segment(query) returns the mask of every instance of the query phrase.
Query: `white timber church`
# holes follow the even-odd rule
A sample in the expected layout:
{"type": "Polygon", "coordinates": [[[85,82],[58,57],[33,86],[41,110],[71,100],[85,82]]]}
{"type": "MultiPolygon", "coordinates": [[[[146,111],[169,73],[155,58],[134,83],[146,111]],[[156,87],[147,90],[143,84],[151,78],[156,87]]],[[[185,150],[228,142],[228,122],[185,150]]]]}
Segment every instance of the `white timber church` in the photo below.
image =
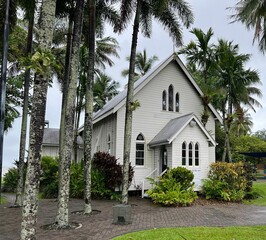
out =
{"type": "MultiPolygon", "coordinates": [[[[194,173],[195,190],[200,190],[201,180],[207,178],[210,164],[215,162],[215,149],[216,145],[215,136],[215,121],[222,123],[222,119],[213,106],[209,104],[209,108],[210,116],[205,127],[200,121],[204,108],[202,100],[203,93],[177,55],[173,54],[144,76],[137,81],[134,86],[134,100],[138,100],[140,106],[133,113],[130,160],[135,172],[130,190],[150,188],[145,178],[159,176],[166,171],[167,168],[173,168],[179,166],[185,167],[194,173]]],[[[125,105],[127,90],[124,90],[105,105],[101,110],[94,114],[93,119],[93,136],[92,147],[93,153],[98,151],[107,152],[115,156],[120,164],[123,164],[124,124],[125,126],[125,105]]],[[[51,129],[47,128],[44,133],[42,155],[58,156],[59,138],[59,129],[51,129]]],[[[82,138],[78,139],[79,148],[78,155],[82,159],[83,143],[82,138]]],[[[82,137],[83,127],[80,127],[80,134],[82,137]]]]}
{"type": "MultiPolygon", "coordinates": [[[[210,163],[215,162],[215,149],[216,145],[215,136],[215,121],[222,122],[221,117],[210,103],[209,108],[210,116],[205,127],[200,120],[204,108],[202,100],[203,93],[179,58],[173,54],[147,74],[134,83],[134,100],[139,100],[140,106],[133,113],[133,123],[132,128],[130,160],[135,172],[130,190],[139,189],[147,189],[150,185],[144,180],[148,177],[155,177],[160,175],[168,168],[173,168],[179,166],[185,167],[193,172],[195,177],[194,181],[196,190],[200,188],[201,180],[207,178],[210,163]]],[[[93,152],[101,151],[109,153],[117,158],[119,163],[123,165],[124,124],[125,126],[125,103],[127,90],[124,90],[105,105],[101,110],[94,114],[93,121],[93,152]]],[[[83,126],[79,131],[83,132],[83,126]]]]}

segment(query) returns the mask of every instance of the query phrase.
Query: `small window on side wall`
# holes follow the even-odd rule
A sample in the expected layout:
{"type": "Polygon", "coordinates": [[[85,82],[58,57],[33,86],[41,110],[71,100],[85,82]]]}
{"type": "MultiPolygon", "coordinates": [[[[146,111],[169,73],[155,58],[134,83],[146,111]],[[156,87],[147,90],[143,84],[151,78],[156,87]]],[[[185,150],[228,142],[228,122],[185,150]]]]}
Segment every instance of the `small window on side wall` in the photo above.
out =
{"type": "Polygon", "coordinates": [[[145,149],[145,145],[144,136],[141,134],[139,134],[136,139],[136,154],[135,165],[138,166],[144,166],[145,149]]]}
{"type": "Polygon", "coordinates": [[[111,136],[112,135],[108,134],[107,139],[107,143],[108,153],[111,154],[111,136]]]}
{"type": "Polygon", "coordinates": [[[166,91],[164,90],[162,94],[162,110],[165,110],[166,112],[166,97],[167,99],[166,95],[166,91]]]}

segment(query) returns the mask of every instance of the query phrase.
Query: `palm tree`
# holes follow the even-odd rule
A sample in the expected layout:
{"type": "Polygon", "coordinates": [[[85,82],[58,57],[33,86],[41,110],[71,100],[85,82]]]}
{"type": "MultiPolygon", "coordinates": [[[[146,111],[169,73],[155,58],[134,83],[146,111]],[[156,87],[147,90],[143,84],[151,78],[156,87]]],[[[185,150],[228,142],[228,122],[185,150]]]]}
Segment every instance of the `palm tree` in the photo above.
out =
{"type": "Polygon", "coordinates": [[[85,105],[85,110],[84,133],[84,178],[85,182],[84,195],[84,214],[90,214],[92,210],[91,205],[91,169],[92,149],[91,151],[92,145],[92,134],[93,124],[92,120],[93,108],[93,88],[94,76],[95,54],[95,49],[96,27],[96,5],[95,0],[88,0],[89,7],[88,16],[89,21],[88,32],[88,43],[87,41],[89,51],[88,62],[87,80],[86,84],[85,105]]]}
{"type": "MultiPolygon", "coordinates": [[[[136,54],[135,67],[135,81],[139,79],[140,77],[145,75],[151,68],[153,66],[154,62],[158,60],[158,56],[154,55],[148,58],[147,55],[146,49],[144,49],[143,52],[139,52],[136,54]]],[[[123,77],[127,77],[129,75],[129,71],[130,70],[126,69],[122,71],[122,75],[123,77]]],[[[125,59],[128,61],[130,61],[130,57],[129,56],[125,59]]]]}
{"type": "Polygon", "coordinates": [[[56,4],[55,0],[43,0],[41,7],[41,11],[38,29],[38,43],[39,49],[35,54],[35,59],[40,67],[36,74],[34,85],[32,100],[34,102],[31,113],[30,132],[30,137],[28,161],[25,185],[25,190],[22,214],[21,235],[21,239],[35,239],[35,230],[37,218],[39,184],[40,174],[40,164],[41,150],[45,121],[45,112],[47,93],[49,80],[50,66],[43,66],[43,56],[51,61],[49,52],[51,48],[55,15],[55,8],[56,4]],[[36,59],[37,55],[40,58],[36,59]]]}
{"type": "MultiPolygon", "coordinates": [[[[18,171],[19,178],[17,184],[16,193],[15,206],[22,206],[23,197],[24,174],[24,168],[25,152],[26,144],[27,124],[28,120],[27,119],[28,115],[29,103],[29,97],[30,79],[31,81],[30,73],[30,69],[27,69],[25,73],[24,82],[24,97],[22,113],[20,140],[19,154],[18,171]]],[[[25,1],[21,0],[20,5],[25,12],[25,16],[28,21],[27,47],[26,50],[25,55],[31,57],[33,41],[34,14],[35,8],[35,0],[25,1]]]]}
{"type": "Polygon", "coordinates": [[[214,33],[210,27],[206,34],[201,29],[195,28],[191,31],[196,37],[196,42],[192,41],[186,46],[181,49],[177,54],[185,54],[187,62],[188,67],[199,85],[203,91],[204,95],[202,97],[203,105],[204,109],[201,115],[201,120],[204,126],[207,124],[210,114],[208,108],[208,106],[212,100],[215,96],[216,91],[215,86],[213,83],[214,78],[213,73],[213,69],[215,64],[214,53],[214,44],[209,43],[214,33]]]}
{"type": "Polygon", "coordinates": [[[264,53],[266,49],[266,2],[263,0],[241,0],[236,3],[235,7],[231,8],[230,9],[236,12],[230,17],[235,20],[233,22],[237,21],[242,23],[249,29],[255,29],[253,43],[257,39],[259,43],[259,47],[262,52],[264,53]]]}
{"type": "MultiPolygon", "coordinates": [[[[84,104],[86,89],[86,85],[88,69],[88,55],[89,53],[88,48],[84,43],[80,49],[80,63],[79,80],[77,90],[76,108],[75,115],[75,124],[74,147],[74,162],[78,161],[77,160],[77,141],[80,117],[82,110],[84,110],[84,104]]],[[[115,38],[110,37],[105,37],[96,40],[95,66],[95,74],[101,74],[101,69],[106,69],[106,64],[111,67],[114,63],[111,58],[111,56],[119,57],[117,51],[119,48],[118,43],[115,38]]]]}
{"type": "Polygon", "coordinates": [[[238,137],[239,137],[242,135],[246,135],[249,133],[251,133],[251,128],[253,125],[253,123],[251,117],[249,112],[248,114],[248,109],[244,109],[240,106],[238,106],[235,111],[236,116],[233,120],[230,131],[230,134],[232,134],[238,137]]]}
{"type": "Polygon", "coordinates": [[[232,162],[231,155],[229,135],[231,125],[234,119],[234,113],[237,108],[242,104],[247,105],[253,109],[255,105],[256,106],[261,107],[260,103],[252,96],[261,96],[261,90],[253,85],[257,84],[261,84],[259,76],[256,70],[246,69],[244,65],[250,58],[250,54],[238,54],[239,49],[238,45],[234,45],[233,42],[229,42],[221,39],[219,40],[215,50],[216,53],[217,65],[216,73],[218,78],[217,86],[224,90],[224,96],[220,100],[219,110],[222,112],[223,122],[224,122],[225,136],[224,152],[223,154],[222,161],[226,161],[225,160],[227,154],[229,162],[232,162]]]}
{"type": "Polygon", "coordinates": [[[118,90],[119,86],[119,82],[114,81],[108,76],[106,74],[100,73],[99,75],[98,73],[93,87],[94,105],[94,110],[95,112],[99,110],[110,100],[120,92],[118,90]]]}
{"type": "MultiPolygon", "coordinates": [[[[73,144],[73,139],[75,108],[76,91],[78,79],[79,71],[79,52],[81,40],[82,30],[83,17],[84,5],[85,4],[84,0],[80,0],[76,2],[75,13],[73,17],[73,22],[74,26],[72,31],[71,23],[69,27],[70,34],[73,32],[73,40],[72,35],[68,38],[66,60],[66,65],[64,77],[63,92],[63,100],[61,117],[60,132],[60,150],[59,173],[59,184],[58,199],[57,210],[56,223],[59,228],[64,228],[69,226],[68,204],[69,200],[70,167],[72,154],[73,144]]],[[[72,19],[68,20],[71,21],[72,19]]]]}
{"type": "Polygon", "coordinates": [[[156,19],[168,30],[170,35],[178,46],[182,44],[182,33],[180,27],[180,21],[185,27],[189,27],[193,20],[193,16],[190,7],[185,1],[169,0],[155,0],[146,1],[142,0],[122,0],[120,9],[121,15],[121,23],[116,30],[121,31],[125,28],[127,23],[131,20],[132,15],[134,14],[133,32],[132,37],[130,58],[129,65],[129,70],[127,90],[126,107],[124,138],[123,174],[122,195],[122,204],[128,204],[128,191],[129,185],[128,181],[129,177],[130,147],[131,143],[132,123],[132,114],[135,106],[134,101],[134,83],[135,77],[136,55],[138,34],[140,27],[145,37],[150,37],[151,33],[152,17],[156,19]]]}

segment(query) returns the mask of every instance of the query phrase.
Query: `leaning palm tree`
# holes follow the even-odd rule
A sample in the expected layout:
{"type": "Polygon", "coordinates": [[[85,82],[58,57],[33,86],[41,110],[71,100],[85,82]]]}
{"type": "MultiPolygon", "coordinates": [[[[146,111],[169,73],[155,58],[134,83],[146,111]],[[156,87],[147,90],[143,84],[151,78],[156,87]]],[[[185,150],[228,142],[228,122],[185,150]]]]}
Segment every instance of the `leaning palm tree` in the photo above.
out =
{"type": "Polygon", "coordinates": [[[122,204],[128,204],[129,173],[130,151],[131,140],[132,124],[133,111],[138,104],[134,104],[134,83],[135,77],[136,55],[139,29],[141,29],[144,36],[149,37],[151,36],[152,17],[156,19],[161,23],[164,28],[168,30],[175,43],[178,45],[182,45],[182,33],[180,23],[182,23],[185,27],[189,27],[193,20],[192,12],[189,5],[185,1],[171,0],[133,0],[135,1],[127,0],[122,0],[120,9],[121,13],[121,23],[117,28],[118,31],[122,31],[130,21],[132,16],[134,15],[133,31],[132,37],[129,67],[128,83],[127,87],[126,110],[125,120],[124,139],[123,173],[122,194],[122,204]]]}
{"type": "MultiPolygon", "coordinates": [[[[147,54],[146,49],[144,49],[143,52],[140,52],[136,53],[135,70],[135,81],[139,79],[140,77],[145,75],[152,67],[154,63],[154,62],[158,60],[158,57],[155,55],[148,57],[147,54]]],[[[122,75],[123,77],[127,77],[129,74],[129,69],[126,69],[122,71],[122,75]]],[[[129,56],[125,59],[128,61],[130,61],[130,57],[129,56]]]]}
{"type": "Polygon", "coordinates": [[[263,0],[239,0],[235,6],[236,7],[228,8],[236,12],[232,16],[233,22],[237,21],[242,23],[249,29],[255,29],[253,43],[257,39],[259,43],[259,47],[262,52],[265,53],[266,47],[266,2],[263,0]]]}

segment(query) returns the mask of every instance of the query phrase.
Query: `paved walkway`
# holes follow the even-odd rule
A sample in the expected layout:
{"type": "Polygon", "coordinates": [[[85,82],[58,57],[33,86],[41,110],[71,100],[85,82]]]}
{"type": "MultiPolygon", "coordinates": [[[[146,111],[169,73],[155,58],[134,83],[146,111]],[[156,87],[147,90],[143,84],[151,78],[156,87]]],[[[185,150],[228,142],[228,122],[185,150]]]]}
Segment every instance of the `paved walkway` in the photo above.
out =
{"type": "MultiPolygon", "coordinates": [[[[136,198],[129,198],[132,205],[132,217],[133,223],[129,225],[112,225],[112,207],[118,202],[103,200],[97,200],[93,201],[93,209],[102,211],[97,215],[87,216],[75,214],[70,214],[70,221],[81,223],[83,227],[73,230],[63,230],[57,231],[40,229],[40,226],[54,222],[56,211],[56,204],[55,200],[40,200],[39,205],[37,231],[37,240],[106,240],[125,233],[146,229],[168,227],[191,226],[231,226],[264,225],[266,222],[266,207],[251,206],[242,204],[230,204],[226,205],[218,204],[214,204],[202,206],[198,205],[184,208],[168,208],[156,206],[146,199],[136,198]]],[[[0,205],[0,240],[12,240],[19,239],[21,215],[21,209],[17,208],[9,208],[9,204],[0,205]]],[[[83,206],[82,200],[72,199],[70,202],[70,212],[82,210],[83,206]]]]}

